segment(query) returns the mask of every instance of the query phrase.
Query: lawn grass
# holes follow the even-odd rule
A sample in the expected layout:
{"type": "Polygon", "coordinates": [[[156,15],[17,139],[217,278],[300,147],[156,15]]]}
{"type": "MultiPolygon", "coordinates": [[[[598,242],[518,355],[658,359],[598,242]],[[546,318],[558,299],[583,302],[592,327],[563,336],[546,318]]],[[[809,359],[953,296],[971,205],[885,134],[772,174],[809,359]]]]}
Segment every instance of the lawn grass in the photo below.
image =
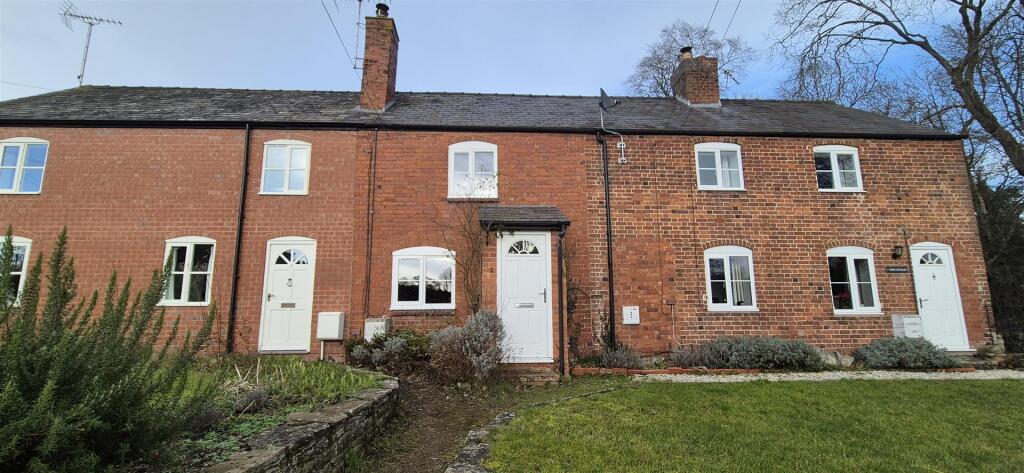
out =
{"type": "Polygon", "coordinates": [[[863,381],[706,384],[641,383],[614,392],[522,410],[512,423],[494,432],[492,452],[485,465],[498,472],[532,471],[855,471],[957,472],[961,471],[1014,472],[1024,469],[1024,381],[1007,380],[999,381],[863,381]]]}

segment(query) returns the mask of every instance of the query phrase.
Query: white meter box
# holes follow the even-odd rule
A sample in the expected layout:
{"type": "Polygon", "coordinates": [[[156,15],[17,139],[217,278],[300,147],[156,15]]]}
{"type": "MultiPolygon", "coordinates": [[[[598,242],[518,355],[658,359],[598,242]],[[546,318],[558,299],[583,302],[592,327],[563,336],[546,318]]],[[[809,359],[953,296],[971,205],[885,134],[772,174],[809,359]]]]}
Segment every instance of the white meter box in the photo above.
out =
{"type": "Polygon", "coordinates": [[[923,330],[921,318],[919,316],[911,315],[893,315],[892,319],[894,336],[899,337],[905,337],[918,338],[923,337],[923,330]]]}
{"type": "Polygon", "coordinates": [[[640,310],[638,306],[623,306],[623,325],[638,325],[640,322],[640,310]]]}
{"type": "Polygon", "coordinates": [[[317,319],[317,324],[316,337],[320,340],[340,340],[344,338],[344,314],[340,312],[319,312],[317,319]]]}

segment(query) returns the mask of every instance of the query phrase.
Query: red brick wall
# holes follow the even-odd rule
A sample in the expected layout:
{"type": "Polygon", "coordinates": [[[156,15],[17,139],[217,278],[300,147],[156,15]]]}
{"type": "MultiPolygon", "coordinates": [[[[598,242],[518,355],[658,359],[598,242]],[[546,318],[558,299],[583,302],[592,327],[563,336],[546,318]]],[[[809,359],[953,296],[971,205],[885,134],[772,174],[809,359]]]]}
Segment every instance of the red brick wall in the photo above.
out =
{"type": "Polygon", "coordinates": [[[694,105],[720,105],[720,89],[718,79],[718,59],[713,57],[700,56],[698,57],[681,59],[671,78],[671,83],[674,95],[694,105]]]}
{"type": "MultiPolygon", "coordinates": [[[[889,255],[895,245],[908,246],[901,229],[907,230],[909,242],[936,241],[953,245],[970,344],[984,341],[987,328],[983,305],[987,298],[987,283],[960,142],[643,136],[627,138],[628,165],[611,164],[612,208],[615,236],[617,322],[621,323],[621,305],[640,305],[641,325],[617,327],[620,340],[644,352],[665,352],[674,344],[690,344],[726,335],[770,335],[807,339],[816,345],[847,351],[877,338],[891,335],[891,314],[917,314],[911,274],[885,274],[884,267],[909,264],[907,256],[895,261],[889,255]],[[828,248],[845,245],[873,248],[883,316],[833,316],[825,252],[828,248]],[[752,249],[759,313],[710,313],[706,308],[703,249],[731,243],[752,249]],[[693,145],[705,141],[723,141],[741,144],[746,192],[697,191],[693,145]],[[843,144],[858,147],[865,193],[824,193],[817,191],[811,147],[824,144],[843,144]]],[[[596,282],[604,276],[602,225],[591,225],[594,312],[606,304],[606,291],[596,282]]],[[[588,215],[597,222],[604,218],[600,161],[596,157],[588,161],[588,215]]]]}
{"type": "Polygon", "coordinates": [[[397,69],[397,57],[399,40],[394,20],[390,18],[380,17],[366,17],[366,39],[363,63],[362,83],[360,98],[360,107],[367,110],[382,111],[394,100],[396,87],[397,69]]]}
{"type": "MultiPolygon", "coordinates": [[[[890,315],[916,313],[911,275],[884,273],[885,266],[908,264],[888,258],[892,247],[925,240],[952,244],[971,343],[983,341],[987,327],[982,308],[989,295],[959,142],[628,136],[627,165],[611,162],[613,218],[616,236],[616,318],[621,341],[648,353],[667,351],[672,344],[693,343],[723,335],[764,334],[805,338],[825,347],[846,350],[891,333],[890,315]],[[838,317],[832,314],[824,252],[830,247],[850,244],[873,248],[884,316],[838,317]],[[753,314],[707,313],[702,250],[728,242],[752,248],[760,312],[753,314]],[[696,190],[693,144],[703,141],[729,141],[741,144],[746,192],[713,192],[696,190]],[[816,189],[811,147],[820,144],[858,146],[866,193],[821,193],[816,189]],[[641,306],[641,325],[621,326],[622,305],[641,306]]],[[[315,238],[318,249],[313,314],[322,311],[344,311],[348,335],[361,337],[365,315],[392,317],[394,326],[430,330],[468,317],[462,287],[457,287],[458,310],[439,313],[389,311],[392,251],[413,246],[441,246],[464,252],[454,236],[445,237],[441,227],[454,221],[454,204],[447,201],[447,145],[462,141],[485,141],[498,145],[499,204],[549,204],[558,206],[573,222],[566,237],[568,286],[578,298],[574,320],[583,350],[594,350],[607,305],[603,194],[599,148],[591,135],[380,131],[378,135],[374,185],[371,281],[366,312],[364,306],[370,159],[375,132],[271,130],[253,131],[248,201],[240,266],[236,349],[247,352],[257,350],[267,240],[285,235],[315,238]],[[259,196],[264,141],[291,138],[312,143],[309,196],[259,196]]],[[[238,130],[40,128],[0,128],[0,138],[28,136],[50,140],[50,153],[41,195],[0,195],[0,223],[33,240],[32,259],[48,250],[61,226],[68,226],[82,293],[104,287],[112,269],[135,279],[137,289],[162,262],[165,239],[193,235],[217,240],[212,297],[221,306],[215,338],[224,345],[244,131],[238,130]]],[[[203,308],[169,308],[170,316],[183,315],[186,329],[198,327],[203,308]]],[[[493,299],[493,266],[485,266],[484,292],[493,299]]],[[[493,236],[484,258],[494,259],[493,236]]],[[[339,353],[341,344],[330,343],[328,353],[339,353]]],[[[319,345],[311,340],[312,355],[319,355],[319,345]]]]}

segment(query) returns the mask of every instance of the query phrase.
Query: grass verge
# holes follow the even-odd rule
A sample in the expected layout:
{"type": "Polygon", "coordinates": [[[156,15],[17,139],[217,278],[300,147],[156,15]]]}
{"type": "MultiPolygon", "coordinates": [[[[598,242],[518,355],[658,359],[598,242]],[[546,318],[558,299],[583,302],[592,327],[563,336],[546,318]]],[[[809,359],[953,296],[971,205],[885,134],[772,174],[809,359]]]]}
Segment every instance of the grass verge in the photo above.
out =
{"type": "Polygon", "coordinates": [[[485,465],[498,472],[533,471],[863,471],[949,472],[954,471],[1019,471],[1024,459],[1024,381],[1007,380],[999,381],[865,381],[710,384],[645,383],[614,392],[521,411],[516,420],[495,432],[491,456],[485,465]]]}

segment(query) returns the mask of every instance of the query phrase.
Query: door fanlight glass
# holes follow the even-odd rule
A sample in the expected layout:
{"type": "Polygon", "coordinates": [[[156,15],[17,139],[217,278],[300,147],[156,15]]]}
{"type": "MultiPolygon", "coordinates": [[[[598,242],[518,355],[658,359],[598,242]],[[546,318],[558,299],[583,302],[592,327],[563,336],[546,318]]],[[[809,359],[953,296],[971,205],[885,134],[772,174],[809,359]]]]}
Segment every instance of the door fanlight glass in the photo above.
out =
{"type": "Polygon", "coordinates": [[[309,264],[308,258],[305,253],[298,249],[290,249],[282,252],[275,261],[275,264],[309,264]]]}
{"type": "Polygon", "coordinates": [[[508,254],[515,255],[525,255],[530,254],[534,255],[539,254],[539,250],[534,243],[527,240],[520,240],[513,243],[508,250],[508,254]]]}
{"type": "Polygon", "coordinates": [[[920,259],[920,264],[925,265],[942,265],[943,263],[942,259],[934,253],[924,253],[920,259]]]}

